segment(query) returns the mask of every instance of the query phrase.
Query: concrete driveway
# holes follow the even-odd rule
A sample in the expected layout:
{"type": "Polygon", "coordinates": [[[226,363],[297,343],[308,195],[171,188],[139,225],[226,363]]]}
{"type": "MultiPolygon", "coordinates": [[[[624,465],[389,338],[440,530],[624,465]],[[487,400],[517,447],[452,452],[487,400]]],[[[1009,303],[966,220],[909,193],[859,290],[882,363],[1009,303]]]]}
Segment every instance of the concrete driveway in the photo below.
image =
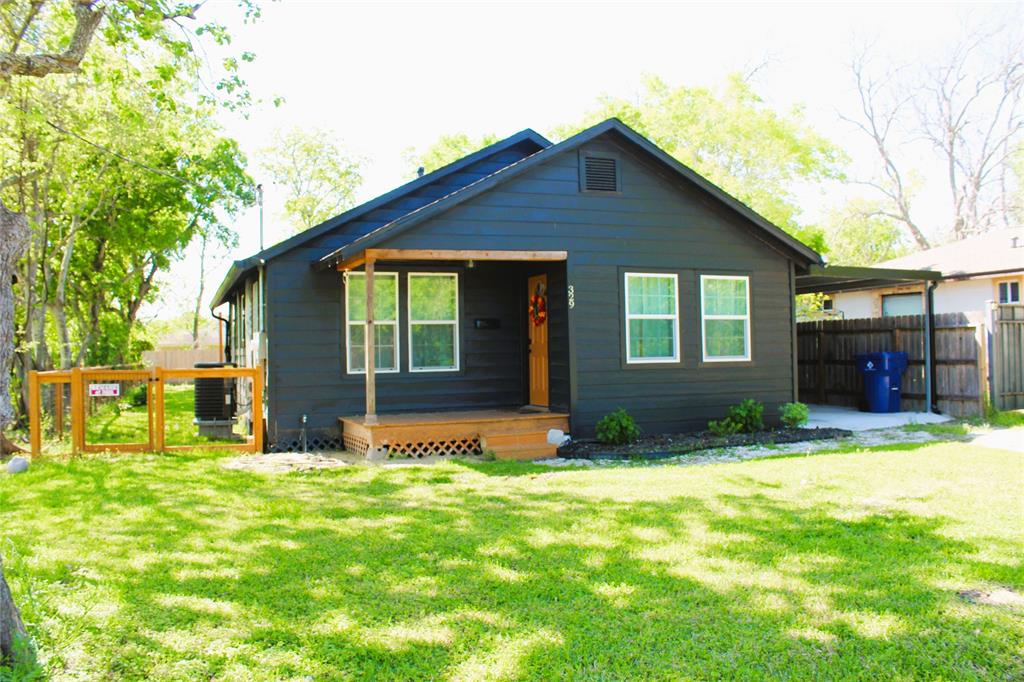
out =
{"type": "Polygon", "coordinates": [[[862,412],[854,408],[828,405],[809,404],[810,415],[806,428],[834,428],[852,431],[862,431],[885,428],[890,428],[913,424],[922,424],[941,423],[951,421],[951,417],[931,413],[921,412],[877,413],[862,412]]]}

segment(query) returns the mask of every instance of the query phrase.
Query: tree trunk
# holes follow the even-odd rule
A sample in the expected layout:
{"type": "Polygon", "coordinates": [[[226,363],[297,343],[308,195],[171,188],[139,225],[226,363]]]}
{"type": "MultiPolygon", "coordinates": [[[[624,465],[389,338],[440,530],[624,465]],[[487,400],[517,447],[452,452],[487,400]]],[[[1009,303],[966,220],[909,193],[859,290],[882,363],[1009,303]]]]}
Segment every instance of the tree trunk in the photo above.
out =
{"type": "Polygon", "coordinates": [[[25,215],[9,211],[4,204],[0,201],[0,433],[14,422],[15,416],[14,408],[10,398],[10,385],[11,371],[14,354],[14,303],[13,282],[18,261],[22,256],[28,243],[29,235],[29,226],[25,215]]]}
{"type": "Polygon", "coordinates": [[[10,590],[4,576],[2,558],[0,558],[0,664],[14,663],[15,653],[15,639],[27,639],[27,635],[18,609],[14,603],[10,590]]]}
{"type": "Polygon", "coordinates": [[[208,235],[204,233],[202,237],[200,253],[199,287],[193,312],[192,331],[192,348],[199,348],[199,326],[202,300],[204,295],[205,283],[205,270],[208,241],[208,235]]]}

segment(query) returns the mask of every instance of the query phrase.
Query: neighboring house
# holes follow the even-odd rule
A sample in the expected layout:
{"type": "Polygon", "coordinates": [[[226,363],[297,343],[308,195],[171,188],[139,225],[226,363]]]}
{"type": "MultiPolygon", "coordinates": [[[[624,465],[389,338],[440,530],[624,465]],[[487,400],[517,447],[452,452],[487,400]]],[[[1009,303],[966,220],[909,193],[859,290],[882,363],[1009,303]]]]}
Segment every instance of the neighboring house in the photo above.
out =
{"type": "Polygon", "coordinates": [[[771,421],[781,403],[796,399],[794,278],[822,260],[818,255],[614,118],[555,145],[528,129],[234,264],[214,297],[213,306],[229,303],[229,357],[243,365],[267,362],[268,443],[280,450],[299,448],[304,435],[314,447],[382,448],[419,454],[450,445],[463,451],[494,449],[502,456],[537,456],[554,450],[543,441],[548,425],[568,426],[575,436],[592,436],[599,418],[623,406],[649,434],[699,428],[745,397],[763,401],[771,421]],[[366,270],[374,271],[372,294],[368,292],[366,270]]]}
{"type": "MultiPolygon", "coordinates": [[[[877,264],[877,268],[932,270],[942,272],[942,278],[934,291],[935,313],[985,311],[990,301],[1002,303],[1021,303],[1024,286],[1024,227],[993,231],[877,264]]],[[[923,284],[916,283],[904,286],[882,287],[831,294],[825,302],[833,314],[847,319],[921,314],[923,310],[923,284]]]]}

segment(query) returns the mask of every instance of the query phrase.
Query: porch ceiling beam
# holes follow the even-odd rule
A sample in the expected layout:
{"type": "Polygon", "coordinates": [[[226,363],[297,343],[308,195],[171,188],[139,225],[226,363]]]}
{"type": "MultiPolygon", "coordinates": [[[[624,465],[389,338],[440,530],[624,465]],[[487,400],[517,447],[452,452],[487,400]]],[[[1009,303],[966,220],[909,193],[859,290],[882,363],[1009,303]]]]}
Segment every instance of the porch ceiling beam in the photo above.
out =
{"type": "Polygon", "coordinates": [[[339,262],[337,266],[338,270],[351,270],[363,264],[366,260],[389,261],[510,261],[554,262],[567,260],[567,251],[500,250],[451,250],[429,249],[366,249],[365,251],[348,259],[339,262]]]}

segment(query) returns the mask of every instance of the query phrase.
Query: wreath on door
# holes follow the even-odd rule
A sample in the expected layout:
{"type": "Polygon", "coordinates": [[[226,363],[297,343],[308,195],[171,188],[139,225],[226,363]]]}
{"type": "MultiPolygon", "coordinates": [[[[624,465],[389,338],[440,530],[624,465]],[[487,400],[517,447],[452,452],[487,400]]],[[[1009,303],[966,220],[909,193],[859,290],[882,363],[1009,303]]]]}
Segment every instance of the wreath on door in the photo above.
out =
{"type": "Polygon", "coordinates": [[[529,316],[535,326],[543,325],[546,321],[547,317],[546,302],[546,298],[543,294],[540,286],[538,286],[537,291],[530,299],[528,308],[529,316]]]}

